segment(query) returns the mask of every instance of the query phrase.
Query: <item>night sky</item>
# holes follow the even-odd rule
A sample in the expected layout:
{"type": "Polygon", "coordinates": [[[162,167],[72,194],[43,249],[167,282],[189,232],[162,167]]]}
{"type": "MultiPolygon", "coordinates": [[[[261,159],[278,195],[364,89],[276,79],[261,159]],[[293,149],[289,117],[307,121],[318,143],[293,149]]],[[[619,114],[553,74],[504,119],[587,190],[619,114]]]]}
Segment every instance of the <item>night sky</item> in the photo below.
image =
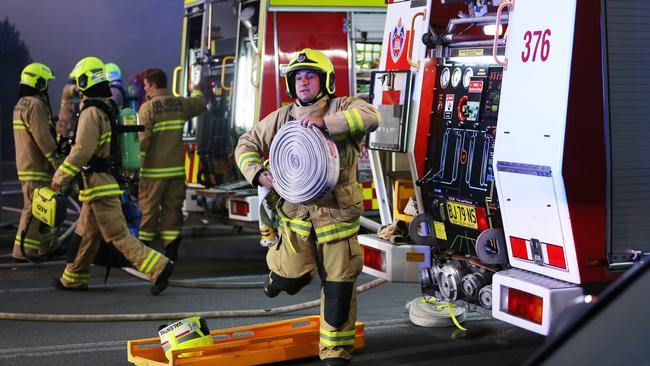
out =
{"type": "Polygon", "coordinates": [[[173,68],[178,65],[180,58],[183,6],[183,0],[1,0],[0,19],[7,17],[20,33],[22,39],[28,47],[34,61],[44,63],[51,67],[57,78],[50,83],[50,95],[54,112],[58,111],[61,90],[70,72],[77,61],[86,56],[97,56],[105,62],[114,62],[121,67],[125,84],[130,75],[152,67],[161,68],[167,73],[170,81],[173,68]]]}

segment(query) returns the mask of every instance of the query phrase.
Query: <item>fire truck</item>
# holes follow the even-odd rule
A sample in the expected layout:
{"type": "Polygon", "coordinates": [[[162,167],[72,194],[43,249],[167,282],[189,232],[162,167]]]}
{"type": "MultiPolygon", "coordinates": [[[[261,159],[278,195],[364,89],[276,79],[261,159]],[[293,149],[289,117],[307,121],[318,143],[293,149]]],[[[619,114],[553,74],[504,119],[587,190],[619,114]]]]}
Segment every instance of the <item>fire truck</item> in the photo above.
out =
{"type": "MultiPolygon", "coordinates": [[[[256,226],[259,218],[259,203],[256,190],[243,180],[235,163],[233,152],[239,137],[272,111],[292,101],[286,95],[283,69],[291,57],[304,48],[313,48],[325,52],[335,65],[337,95],[352,95],[367,98],[371,71],[378,67],[386,6],[383,0],[322,0],[185,0],[180,65],[174,70],[173,87],[175,95],[187,95],[187,86],[201,80],[205,86],[204,94],[208,101],[207,112],[186,123],[184,131],[186,146],[186,172],[188,184],[185,211],[208,212],[237,225],[256,226]]],[[[377,200],[373,198],[372,176],[368,156],[364,149],[359,165],[359,180],[364,189],[366,210],[371,211],[377,208],[377,200]]]]}
{"type": "Polygon", "coordinates": [[[382,224],[409,221],[410,242],[397,244],[373,235],[359,235],[364,254],[364,272],[395,282],[420,282],[423,292],[541,334],[548,334],[562,312],[579,299],[591,299],[650,249],[650,180],[650,126],[647,122],[649,105],[643,101],[648,55],[639,42],[649,36],[646,5],[630,0],[609,1],[579,0],[409,0],[388,4],[379,70],[372,72],[369,98],[383,116],[380,128],[370,135],[367,142],[382,224]],[[406,215],[404,206],[411,196],[417,203],[418,215],[406,215]]]}

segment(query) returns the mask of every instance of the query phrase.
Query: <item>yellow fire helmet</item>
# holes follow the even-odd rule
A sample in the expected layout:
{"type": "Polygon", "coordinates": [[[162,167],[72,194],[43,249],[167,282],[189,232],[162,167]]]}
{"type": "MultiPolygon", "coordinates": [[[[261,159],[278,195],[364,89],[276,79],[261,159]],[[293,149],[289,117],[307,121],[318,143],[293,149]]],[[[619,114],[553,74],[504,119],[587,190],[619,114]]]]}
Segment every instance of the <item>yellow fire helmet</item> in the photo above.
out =
{"type": "Polygon", "coordinates": [[[46,90],[48,86],[48,81],[55,78],[50,68],[42,63],[31,63],[24,68],[21,73],[21,78],[20,83],[36,89],[40,91],[46,90]]]}
{"type": "Polygon", "coordinates": [[[323,90],[328,94],[334,94],[335,90],[335,77],[333,64],[323,52],[306,48],[292,58],[285,70],[287,92],[290,98],[296,98],[295,87],[295,75],[297,71],[304,70],[313,70],[319,73],[321,84],[321,90],[323,90]]]}
{"type": "MultiPolygon", "coordinates": [[[[187,349],[212,345],[213,341],[205,319],[196,316],[183,319],[165,326],[163,325],[159,331],[160,342],[168,360],[172,360],[172,352],[175,350],[187,349]]],[[[200,352],[187,352],[179,355],[179,357],[189,357],[197,355],[200,352]]]]}
{"type": "Polygon", "coordinates": [[[106,63],[105,66],[105,70],[106,76],[109,82],[120,80],[122,79],[122,75],[121,70],[117,64],[113,63],[106,63]]]}
{"type": "Polygon", "coordinates": [[[107,81],[104,64],[98,57],[87,57],[80,60],[69,75],[70,79],[74,81],[80,91],[84,91],[89,88],[103,81],[107,81]]]}

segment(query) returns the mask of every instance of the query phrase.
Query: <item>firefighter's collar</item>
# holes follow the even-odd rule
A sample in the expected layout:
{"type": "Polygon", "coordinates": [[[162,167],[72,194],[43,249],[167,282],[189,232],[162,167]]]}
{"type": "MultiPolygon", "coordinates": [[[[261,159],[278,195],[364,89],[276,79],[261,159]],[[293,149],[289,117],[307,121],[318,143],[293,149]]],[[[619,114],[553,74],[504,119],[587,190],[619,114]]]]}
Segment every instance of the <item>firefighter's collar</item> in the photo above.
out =
{"type": "Polygon", "coordinates": [[[109,101],[110,97],[108,98],[90,98],[86,96],[83,96],[80,102],[79,108],[81,109],[79,110],[83,109],[85,103],[89,100],[98,100],[104,103],[108,106],[112,105],[111,104],[109,101]]]}
{"type": "Polygon", "coordinates": [[[315,103],[307,106],[302,105],[297,101],[295,102],[291,111],[290,112],[293,118],[298,118],[302,116],[309,115],[317,115],[321,116],[324,115],[328,105],[330,97],[329,96],[325,96],[321,98],[315,103]]]}
{"type": "Polygon", "coordinates": [[[169,89],[167,88],[158,88],[153,90],[148,94],[147,99],[151,99],[158,96],[164,96],[171,95],[171,93],[169,89]]]}

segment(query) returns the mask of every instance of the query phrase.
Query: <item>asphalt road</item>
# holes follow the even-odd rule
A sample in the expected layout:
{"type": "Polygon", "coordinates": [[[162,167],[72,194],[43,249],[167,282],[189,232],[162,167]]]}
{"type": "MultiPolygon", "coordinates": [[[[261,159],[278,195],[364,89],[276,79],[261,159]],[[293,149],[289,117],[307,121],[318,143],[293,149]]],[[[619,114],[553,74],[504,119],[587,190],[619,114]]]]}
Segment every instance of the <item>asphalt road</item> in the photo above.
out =
{"type": "MultiPolygon", "coordinates": [[[[543,337],[496,320],[471,313],[464,324],[467,332],[454,328],[421,328],[410,323],[404,304],[419,295],[419,285],[413,284],[387,283],[359,295],[358,320],[365,322],[366,346],[356,354],[353,365],[516,365],[521,363],[541,345],[543,337]]],[[[250,309],[265,309],[317,299],[320,291],[318,278],[295,296],[281,295],[274,299],[265,298],[261,289],[198,289],[170,287],[159,297],[149,295],[149,284],[118,270],[113,270],[106,287],[103,282],[104,267],[92,267],[91,289],[86,292],[67,292],[54,290],[50,285],[52,279],[60,275],[64,265],[60,262],[31,267],[0,268],[0,312],[48,313],[57,314],[131,314],[250,309]]],[[[165,321],[81,322],[0,321],[0,365],[128,365],[126,344],[128,340],[156,337],[158,326],[165,321]]],[[[265,249],[257,245],[257,235],[237,235],[227,227],[200,238],[186,239],[180,251],[180,259],[173,278],[218,282],[262,282],[266,271],[264,259],[265,249]]],[[[210,329],[227,328],[318,314],[318,308],[312,308],[277,316],[207,319],[210,329]]],[[[282,363],[290,365],[319,365],[318,357],[282,363]]],[[[10,246],[6,240],[0,244],[0,263],[6,263],[10,246]]],[[[358,283],[366,283],[374,278],[363,274],[358,283]]]]}

